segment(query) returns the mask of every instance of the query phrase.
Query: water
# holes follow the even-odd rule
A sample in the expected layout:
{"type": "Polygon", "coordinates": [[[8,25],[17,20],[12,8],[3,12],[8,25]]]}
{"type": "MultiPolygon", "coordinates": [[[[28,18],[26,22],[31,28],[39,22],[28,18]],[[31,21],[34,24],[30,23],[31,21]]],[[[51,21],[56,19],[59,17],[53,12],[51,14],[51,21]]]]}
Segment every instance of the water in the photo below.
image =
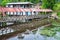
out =
{"type": "Polygon", "coordinates": [[[8,40],[18,40],[18,36],[14,37],[7,39],[8,40]]]}
{"type": "MultiPolygon", "coordinates": [[[[44,40],[45,39],[42,35],[38,34],[39,35],[32,34],[28,34],[30,35],[25,35],[25,36],[22,40],[44,40]]],[[[6,40],[20,40],[22,39],[18,39],[18,36],[15,37],[13,37],[6,40]]]]}
{"type": "Polygon", "coordinates": [[[3,27],[0,31],[0,35],[4,34],[8,34],[9,33],[14,32],[14,30],[8,27],[4,29],[3,27]]]}
{"type": "Polygon", "coordinates": [[[23,39],[19,39],[18,36],[18,35],[14,37],[7,39],[8,40],[60,40],[60,32],[58,32],[53,36],[50,37],[46,36],[40,34],[41,29],[38,28],[38,29],[34,35],[33,32],[29,34],[23,36],[25,37],[23,39]]]}

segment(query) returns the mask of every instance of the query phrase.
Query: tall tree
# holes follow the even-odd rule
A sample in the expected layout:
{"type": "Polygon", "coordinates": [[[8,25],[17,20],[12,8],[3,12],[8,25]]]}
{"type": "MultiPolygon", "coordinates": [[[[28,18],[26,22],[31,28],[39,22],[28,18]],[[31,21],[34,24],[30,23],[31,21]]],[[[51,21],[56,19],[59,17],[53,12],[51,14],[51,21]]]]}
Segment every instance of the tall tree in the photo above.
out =
{"type": "Polygon", "coordinates": [[[60,11],[60,3],[56,3],[53,8],[55,11],[60,11]]]}
{"type": "Polygon", "coordinates": [[[20,2],[25,2],[25,0],[20,0],[20,2]]]}
{"type": "Polygon", "coordinates": [[[1,1],[0,5],[3,6],[5,6],[7,2],[8,3],[13,1],[11,0],[4,0],[2,1],[1,1]]]}
{"type": "Polygon", "coordinates": [[[40,2],[40,0],[29,0],[33,3],[35,3],[35,4],[40,2]]]}
{"type": "Polygon", "coordinates": [[[42,7],[45,8],[53,9],[53,7],[56,2],[56,0],[42,0],[42,7]]]}
{"type": "Polygon", "coordinates": [[[56,3],[53,8],[56,13],[57,11],[57,16],[59,16],[60,18],[60,3],[56,3]]]}

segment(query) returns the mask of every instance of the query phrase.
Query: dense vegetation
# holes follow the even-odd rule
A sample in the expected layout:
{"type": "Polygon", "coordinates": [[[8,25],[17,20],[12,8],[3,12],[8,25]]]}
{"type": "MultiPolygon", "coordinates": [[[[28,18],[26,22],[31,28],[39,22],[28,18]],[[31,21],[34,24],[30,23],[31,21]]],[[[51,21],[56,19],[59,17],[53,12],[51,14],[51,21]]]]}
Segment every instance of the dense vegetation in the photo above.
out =
{"type": "Polygon", "coordinates": [[[35,4],[40,3],[41,1],[42,5],[42,8],[48,8],[53,9],[54,5],[58,5],[56,3],[60,2],[59,0],[0,0],[0,4],[1,6],[5,6],[7,4],[5,3],[12,2],[31,2],[35,4]]]}
{"type": "Polygon", "coordinates": [[[59,0],[42,0],[42,7],[45,8],[53,9],[54,5],[57,3],[59,3],[59,0]]]}
{"type": "Polygon", "coordinates": [[[35,3],[35,4],[40,2],[42,0],[0,0],[0,4],[1,6],[5,6],[7,4],[5,3],[12,2],[30,2],[35,3]]]}

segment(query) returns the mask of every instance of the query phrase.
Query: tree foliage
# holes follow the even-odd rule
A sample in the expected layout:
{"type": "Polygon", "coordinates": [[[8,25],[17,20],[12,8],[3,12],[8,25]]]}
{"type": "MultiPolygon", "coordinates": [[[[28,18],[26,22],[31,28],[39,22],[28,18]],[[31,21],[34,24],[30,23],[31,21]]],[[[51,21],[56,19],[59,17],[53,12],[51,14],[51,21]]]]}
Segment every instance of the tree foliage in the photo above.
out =
{"type": "Polygon", "coordinates": [[[41,1],[39,0],[0,0],[0,5],[5,6],[7,4],[5,3],[12,2],[27,2],[38,3],[41,1]]]}
{"type": "Polygon", "coordinates": [[[0,3],[1,6],[5,6],[7,4],[5,3],[12,2],[12,0],[11,0],[1,0],[0,3]]]}
{"type": "Polygon", "coordinates": [[[56,0],[42,0],[42,7],[45,8],[53,9],[53,7],[56,2],[56,0]]]}
{"type": "Polygon", "coordinates": [[[57,11],[60,10],[60,3],[56,3],[53,8],[53,9],[57,11]]]}
{"type": "Polygon", "coordinates": [[[59,16],[60,18],[60,3],[56,3],[53,8],[56,13],[57,11],[57,16],[59,16]]]}

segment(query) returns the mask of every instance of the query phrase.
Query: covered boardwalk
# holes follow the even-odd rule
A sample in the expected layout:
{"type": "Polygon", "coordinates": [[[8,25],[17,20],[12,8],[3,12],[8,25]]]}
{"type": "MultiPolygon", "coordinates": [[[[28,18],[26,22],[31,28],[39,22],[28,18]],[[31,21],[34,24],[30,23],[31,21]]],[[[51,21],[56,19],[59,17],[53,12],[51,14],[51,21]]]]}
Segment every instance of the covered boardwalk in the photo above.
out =
{"type": "Polygon", "coordinates": [[[34,19],[34,18],[44,18],[44,17],[47,17],[50,16],[51,13],[50,12],[52,12],[52,10],[51,9],[37,9],[37,8],[8,8],[8,7],[0,7],[0,11],[3,16],[3,19],[4,21],[16,21],[16,20],[23,21],[25,22],[26,20],[28,20],[28,19],[34,19]],[[41,15],[44,12],[46,15],[41,15]],[[46,14],[46,12],[49,12],[49,13],[46,14]],[[5,16],[8,15],[8,17],[5,16]],[[50,14],[49,14],[50,13],[50,14]],[[49,14],[49,15],[48,14],[49,14]]]}
{"type": "Polygon", "coordinates": [[[52,12],[52,10],[50,9],[43,9],[31,8],[12,8],[4,7],[0,7],[0,11],[3,15],[4,17],[6,14],[17,15],[21,15],[19,14],[26,15],[28,16],[29,14],[30,11],[30,15],[35,15],[35,13],[38,14],[38,12],[52,12]],[[21,13],[20,14],[20,12],[21,12],[21,13]]]}

